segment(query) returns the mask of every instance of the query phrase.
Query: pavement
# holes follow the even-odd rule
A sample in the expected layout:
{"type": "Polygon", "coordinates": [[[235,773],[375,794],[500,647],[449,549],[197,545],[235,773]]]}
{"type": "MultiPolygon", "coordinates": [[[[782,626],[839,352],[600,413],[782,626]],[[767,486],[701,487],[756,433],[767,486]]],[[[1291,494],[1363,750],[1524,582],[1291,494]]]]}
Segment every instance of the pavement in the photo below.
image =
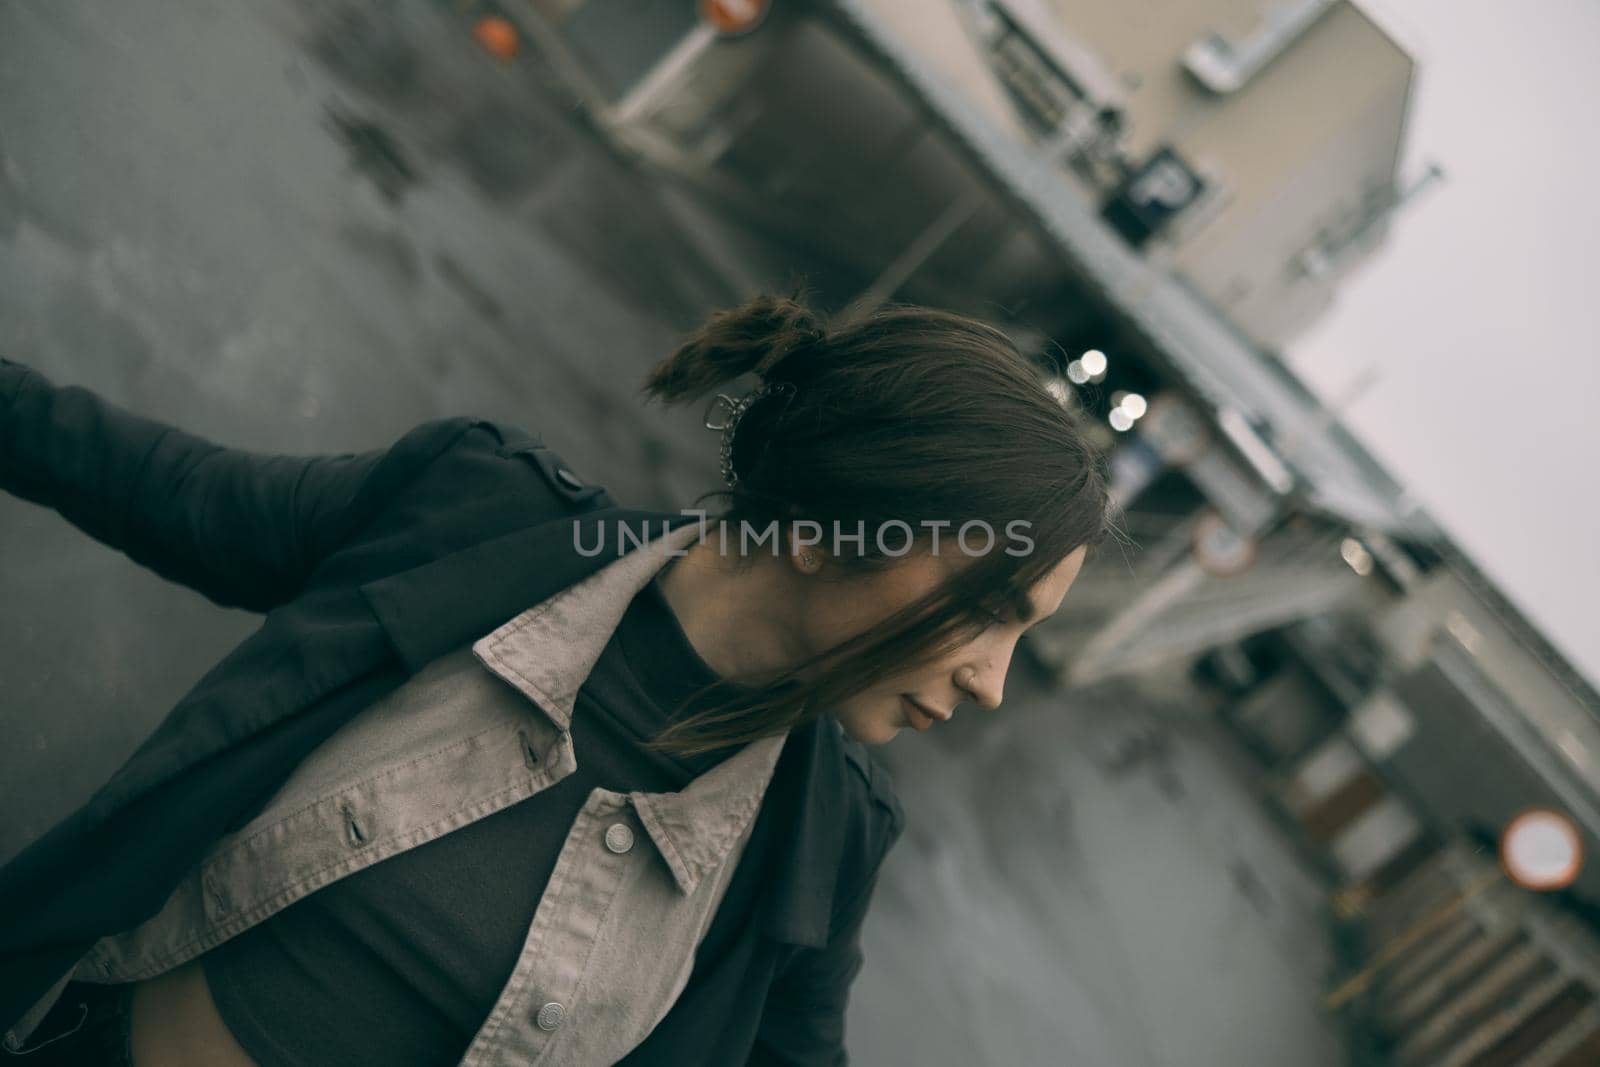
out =
{"type": "Polygon", "coordinates": [[[1114,685],[1065,696],[1020,662],[1009,675],[1004,705],[991,715],[960,713],[954,722],[882,749],[909,817],[906,835],[887,860],[863,937],[866,964],[848,1019],[851,1047],[863,1064],[988,1064],[1156,1067],[1304,1067],[1345,1063],[1342,1039],[1315,1006],[1332,963],[1323,934],[1322,897],[1246,785],[1249,770],[1196,693],[1191,708],[1173,711],[1170,683],[1157,701],[1136,686],[1114,685]]]}
{"type": "MultiPolygon", "coordinates": [[[[140,412],[240,448],[301,453],[379,448],[426,418],[476,413],[538,430],[579,474],[644,507],[675,508],[715,485],[716,442],[692,412],[641,407],[635,393],[649,367],[709,310],[816,266],[732,227],[700,196],[636,169],[595,137],[566,93],[535,55],[502,65],[479,50],[445,0],[371,3],[16,0],[0,5],[0,353],[140,412]]],[[[1313,1067],[1342,1061],[1337,1036],[1314,1009],[1327,964],[1316,889],[1263,816],[1226,742],[1205,715],[1155,715],[1130,690],[1065,698],[1019,669],[993,722],[973,716],[883,748],[911,821],[878,886],[848,1024],[853,1060],[870,1065],[1070,1064],[1091,1067],[1313,1067]]],[[[10,856],[81,802],[128,756],[169,707],[259,621],[156,578],[39,507],[0,497],[0,860],[10,856]]]]}

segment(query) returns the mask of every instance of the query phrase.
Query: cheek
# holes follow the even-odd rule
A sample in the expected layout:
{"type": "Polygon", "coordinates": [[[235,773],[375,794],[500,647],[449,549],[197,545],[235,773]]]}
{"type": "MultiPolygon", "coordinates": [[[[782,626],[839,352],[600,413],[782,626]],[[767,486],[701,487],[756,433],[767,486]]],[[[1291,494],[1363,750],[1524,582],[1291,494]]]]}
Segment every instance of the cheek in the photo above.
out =
{"type": "Polygon", "coordinates": [[[803,609],[809,630],[820,639],[833,643],[848,639],[881,623],[934,588],[939,575],[921,563],[902,565],[892,570],[865,575],[829,586],[803,609]]]}
{"type": "Polygon", "coordinates": [[[796,616],[796,629],[809,654],[815,654],[865,632],[888,615],[881,607],[855,600],[847,601],[839,600],[812,604],[796,616]]]}

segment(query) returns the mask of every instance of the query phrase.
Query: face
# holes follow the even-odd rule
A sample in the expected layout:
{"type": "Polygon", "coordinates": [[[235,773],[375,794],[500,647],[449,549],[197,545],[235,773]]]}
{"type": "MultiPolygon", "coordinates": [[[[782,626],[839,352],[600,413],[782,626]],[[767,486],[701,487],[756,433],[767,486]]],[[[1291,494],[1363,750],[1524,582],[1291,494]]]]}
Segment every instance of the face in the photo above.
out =
{"type": "MultiPolygon", "coordinates": [[[[1025,632],[1056,612],[1083,565],[1088,550],[1080,546],[1036,582],[1025,599],[968,642],[939,659],[888,678],[838,705],[834,712],[848,736],[865,744],[883,744],[908,727],[923,730],[949,718],[959,704],[970,703],[992,710],[1000,705],[1006,676],[1016,644],[1025,632]]],[[[932,591],[947,578],[963,556],[908,555],[882,572],[837,583],[821,583],[798,613],[805,643],[816,649],[829,647],[867,629],[932,591]]]]}

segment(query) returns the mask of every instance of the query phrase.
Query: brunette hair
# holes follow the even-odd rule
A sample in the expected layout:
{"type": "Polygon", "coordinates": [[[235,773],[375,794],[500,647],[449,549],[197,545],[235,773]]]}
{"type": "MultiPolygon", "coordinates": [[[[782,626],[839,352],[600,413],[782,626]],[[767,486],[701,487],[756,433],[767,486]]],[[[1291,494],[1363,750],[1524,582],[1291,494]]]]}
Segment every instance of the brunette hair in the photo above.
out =
{"type": "MultiPolygon", "coordinates": [[[[952,539],[962,523],[979,519],[997,532],[1022,519],[1032,548],[1021,554],[997,549],[975,556],[933,591],[871,629],[796,666],[756,701],[731,702],[675,720],[650,744],[661,750],[695,754],[787,731],[890,673],[944,654],[986,627],[1010,602],[1082,545],[1092,554],[1110,533],[1108,485],[1102,457],[1088,440],[1076,416],[1046,389],[1041,373],[1000,329],[974,318],[928,307],[891,305],[852,323],[832,327],[798,295],[766,295],[712,316],[650,372],[641,392],[668,405],[694,400],[746,374],[796,387],[751,403],[736,426],[731,457],[735,487],[702,495],[728,498],[713,520],[765,530],[775,521],[786,543],[792,520],[809,518],[827,531],[866,529],[865,546],[830,559],[843,575],[892,565],[904,555],[884,555],[873,532],[897,520],[922,535],[928,522],[948,522],[941,535],[952,539]],[[801,669],[834,660],[808,680],[795,678],[801,669]]],[[[902,534],[887,539],[894,551],[905,542],[902,534]]]]}

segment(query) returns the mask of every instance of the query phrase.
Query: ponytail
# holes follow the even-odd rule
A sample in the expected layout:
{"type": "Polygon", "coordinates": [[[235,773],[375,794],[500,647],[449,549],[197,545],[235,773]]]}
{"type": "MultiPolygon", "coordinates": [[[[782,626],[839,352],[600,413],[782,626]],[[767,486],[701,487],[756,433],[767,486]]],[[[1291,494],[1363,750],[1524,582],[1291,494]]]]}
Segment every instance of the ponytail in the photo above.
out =
{"type": "Polygon", "coordinates": [[[819,316],[804,305],[798,293],[792,297],[763,295],[735,308],[714,313],[696,332],[650,371],[641,392],[668,405],[696,398],[748,372],[768,379],[773,369],[795,351],[824,342],[827,334],[819,316]]]}

